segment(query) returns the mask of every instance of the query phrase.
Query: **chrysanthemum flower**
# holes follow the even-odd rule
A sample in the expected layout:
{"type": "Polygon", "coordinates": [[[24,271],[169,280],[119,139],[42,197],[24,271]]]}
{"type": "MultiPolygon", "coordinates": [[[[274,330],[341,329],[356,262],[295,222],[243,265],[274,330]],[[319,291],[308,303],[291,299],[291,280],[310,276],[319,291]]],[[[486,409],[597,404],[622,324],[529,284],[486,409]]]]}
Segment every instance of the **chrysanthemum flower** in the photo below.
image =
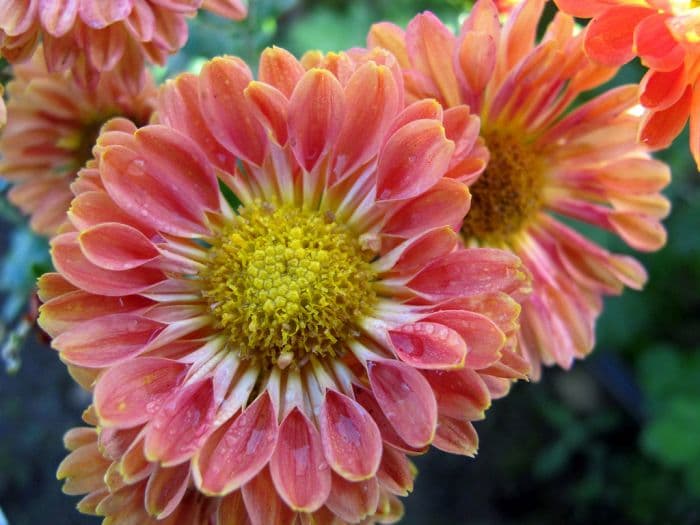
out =
{"type": "Polygon", "coordinates": [[[533,274],[533,293],[523,308],[519,338],[521,348],[535,367],[541,362],[570,367],[574,358],[586,355],[594,345],[594,321],[600,312],[602,295],[621,292],[624,285],[640,288],[646,280],[643,268],[630,257],[612,254],[572,229],[561,217],[584,222],[616,234],[635,249],[646,251],[659,249],[667,238],[659,220],[668,213],[669,204],[658,192],[669,182],[669,167],[653,158],[634,140],[638,119],[629,111],[635,104],[636,86],[623,86],[610,91],[569,112],[572,102],[580,95],[608,80],[616,70],[591,63],[584,53],[580,36],[575,36],[573,19],[558,13],[540,43],[534,42],[544,0],[529,0],[520,4],[502,27],[495,5],[489,0],[478,1],[457,38],[430,12],[415,17],[405,32],[392,24],[376,24],[369,35],[370,44],[387,46],[400,59],[410,100],[433,96],[448,108],[466,102],[481,117],[482,133],[491,154],[486,172],[471,187],[473,201],[462,230],[466,244],[504,247],[519,255],[533,274]]]}
{"type": "Polygon", "coordinates": [[[91,150],[102,124],[111,117],[122,115],[142,124],[147,123],[155,105],[157,90],[150,76],[145,72],[146,84],[137,96],[127,91],[121,76],[113,72],[104,75],[96,89],[84,89],[77,83],[70,72],[54,73],[47,72],[40,47],[31,62],[13,67],[15,79],[8,84],[9,101],[8,105],[9,121],[0,138],[0,175],[15,185],[8,194],[9,200],[24,212],[31,215],[31,228],[43,235],[52,236],[65,220],[72,194],[69,188],[78,171],[91,156],[91,150]]]}
{"type": "Polygon", "coordinates": [[[80,0],[49,1],[37,0],[4,0],[0,5],[0,51],[12,64],[29,59],[38,42],[43,42],[47,67],[51,71],[62,71],[72,67],[75,76],[81,83],[94,87],[100,72],[115,70],[130,82],[131,91],[138,91],[145,79],[137,74],[143,71],[145,60],[160,64],[184,45],[187,39],[186,18],[195,15],[200,7],[232,19],[244,18],[247,10],[240,0],[126,0],[114,1],[80,0]]]}
{"type": "MultiPolygon", "coordinates": [[[[276,495],[273,481],[267,467],[241,488],[222,496],[202,493],[192,482],[189,469],[183,465],[167,467],[147,462],[139,451],[129,444],[129,439],[140,430],[123,431],[78,427],[66,432],[64,443],[71,452],[58,467],[57,477],[64,480],[63,491],[70,495],[85,495],[77,506],[81,512],[105,517],[104,523],[150,525],[271,525],[311,523],[318,525],[344,525],[360,521],[364,525],[379,523],[396,523],[404,510],[397,495],[406,495],[412,488],[415,469],[402,453],[390,450],[384,455],[377,479],[349,482],[334,474],[326,505],[301,521],[276,495]]],[[[86,419],[94,423],[94,417],[88,409],[86,419]]]]}
{"type": "Polygon", "coordinates": [[[690,116],[690,150],[696,162],[700,168],[700,89],[696,86],[700,75],[700,3],[694,0],[603,0],[582,2],[578,0],[555,0],[560,9],[574,16],[592,19],[586,31],[585,48],[588,55],[603,65],[620,66],[638,55],[648,71],[640,85],[639,99],[642,105],[649,110],[640,127],[639,140],[654,148],[664,148],[669,146],[682,130],[690,116]]]}
{"type": "Polygon", "coordinates": [[[123,120],[113,121],[98,141],[95,162],[79,176],[69,216],[75,229],[53,238],[52,253],[56,271],[40,281],[41,323],[77,379],[92,389],[99,426],[129,437],[136,454],[163,467],[179,467],[204,494],[223,496],[265,478],[272,508],[288,507],[301,515],[334,508],[332,485],[370,481],[380,476],[382,462],[397,450],[419,453],[431,444],[455,453],[474,454],[477,439],[471,421],[481,418],[491,399],[527,373],[527,364],[512,348],[521,297],[529,285],[518,257],[501,250],[459,248],[457,232],[471,200],[463,182],[484,166],[478,142],[478,120],[463,107],[444,112],[435,101],[421,101],[404,109],[401,76],[393,57],[384,51],[330,55],[308,71],[286,51],[271,48],[263,54],[258,82],[240,59],[223,56],[205,64],[200,75],[185,74],[165,85],[158,110],[161,124],[136,129],[123,120]],[[241,204],[233,210],[219,187],[241,204]]]}

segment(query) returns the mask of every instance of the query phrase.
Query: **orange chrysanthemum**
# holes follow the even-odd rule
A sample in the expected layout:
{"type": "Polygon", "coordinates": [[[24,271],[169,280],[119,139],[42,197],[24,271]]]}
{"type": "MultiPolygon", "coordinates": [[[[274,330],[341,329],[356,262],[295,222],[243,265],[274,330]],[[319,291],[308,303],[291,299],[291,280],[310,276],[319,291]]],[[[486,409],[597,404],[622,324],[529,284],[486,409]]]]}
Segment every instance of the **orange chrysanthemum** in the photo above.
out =
{"type": "Polygon", "coordinates": [[[676,138],[690,117],[690,150],[696,162],[700,168],[700,88],[697,84],[700,77],[700,2],[693,0],[599,0],[582,2],[578,0],[555,0],[559,8],[575,17],[592,18],[586,31],[585,42],[586,53],[594,60],[604,65],[619,66],[638,56],[648,71],[640,85],[639,100],[648,111],[640,126],[639,140],[653,148],[666,148],[676,138]]]}
{"type": "MultiPolygon", "coordinates": [[[[249,512],[253,525],[272,525],[318,513],[342,516],[334,502],[333,484],[376,483],[388,490],[381,466],[399,452],[420,453],[432,444],[446,451],[472,455],[478,442],[471,421],[482,417],[492,398],[504,394],[513,380],[526,376],[529,366],[513,349],[521,296],[529,287],[519,259],[504,250],[459,247],[458,231],[471,199],[463,180],[471,180],[485,167],[485,150],[478,140],[478,119],[462,106],[444,112],[435,101],[420,101],[405,108],[401,75],[393,56],[383,51],[307,57],[308,69],[281,48],[264,52],[257,82],[241,59],[217,58],[205,64],[200,75],[184,74],[164,86],[157,112],[161,123],[137,129],[123,119],[113,121],[98,140],[95,159],[76,181],[69,217],[73,228],[51,241],[56,273],[40,279],[41,324],[78,380],[94,390],[95,409],[102,432],[116,432],[146,462],[190,479],[199,492],[220,497],[265,485],[265,505],[249,512]],[[219,185],[240,203],[232,209],[219,185]]],[[[184,491],[167,491],[156,512],[161,518],[178,507],[184,491]]],[[[356,523],[367,511],[349,496],[341,498],[356,523]]]]}
{"type": "Polygon", "coordinates": [[[187,39],[186,18],[194,15],[200,7],[232,19],[245,18],[246,9],[240,0],[113,0],[108,1],[88,0],[4,0],[0,5],[0,52],[12,63],[28,60],[39,42],[43,42],[47,67],[51,71],[63,71],[71,67],[76,78],[83,84],[94,88],[100,73],[112,70],[117,70],[134,93],[139,90],[145,77],[137,75],[144,70],[145,60],[160,64],[184,45],[187,39]]]}
{"type": "Polygon", "coordinates": [[[31,227],[38,233],[48,236],[53,235],[65,220],[72,194],[69,188],[78,171],[91,156],[91,149],[104,122],[115,116],[125,116],[142,124],[147,123],[155,105],[157,90],[150,76],[145,72],[146,83],[138,96],[129,93],[121,77],[116,71],[105,74],[95,90],[81,88],[70,72],[50,73],[46,70],[40,47],[30,63],[14,66],[15,79],[8,84],[9,103],[7,107],[9,119],[0,139],[0,176],[14,184],[8,195],[10,201],[31,217],[31,227]]]}
{"type": "MultiPolygon", "coordinates": [[[[360,522],[364,525],[396,523],[404,511],[397,495],[404,496],[412,490],[415,468],[405,455],[392,449],[386,450],[376,479],[351,483],[334,473],[326,506],[313,513],[311,520],[295,519],[294,513],[278,499],[269,469],[265,469],[241,488],[222,496],[202,493],[194,485],[187,465],[164,467],[146,461],[137,447],[129,446],[129,439],[139,430],[121,431],[80,427],[66,432],[64,443],[71,452],[59,466],[57,476],[64,480],[63,491],[70,495],[85,495],[77,506],[82,513],[106,517],[104,523],[150,525],[267,525],[312,523],[316,525],[341,525],[360,522]]],[[[83,417],[94,425],[97,421],[91,408],[83,417]]]]}
{"type": "Polygon", "coordinates": [[[668,212],[669,202],[658,193],[669,181],[669,167],[653,159],[635,140],[639,118],[630,113],[636,101],[636,86],[623,86],[608,92],[569,112],[570,106],[579,95],[606,82],[616,71],[594,64],[584,55],[581,36],[575,36],[573,18],[558,13],[539,44],[534,40],[545,0],[529,0],[521,3],[502,27],[495,4],[489,0],[480,0],[456,37],[431,13],[416,16],[405,31],[386,23],[374,26],[369,37],[371,45],[384,45],[400,58],[409,100],[434,97],[449,108],[467,102],[481,117],[482,134],[491,153],[487,170],[471,187],[473,202],[462,231],[467,245],[483,245],[508,248],[520,256],[533,275],[533,294],[523,308],[519,344],[535,368],[541,362],[570,367],[574,358],[586,355],[594,345],[594,322],[601,309],[601,296],[622,291],[624,285],[640,289],[646,278],[643,268],[629,257],[612,254],[569,227],[559,216],[584,222],[616,234],[634,248],[645,251],[656,250],[664,244],[666,236],[660,221],[668,212]]]}

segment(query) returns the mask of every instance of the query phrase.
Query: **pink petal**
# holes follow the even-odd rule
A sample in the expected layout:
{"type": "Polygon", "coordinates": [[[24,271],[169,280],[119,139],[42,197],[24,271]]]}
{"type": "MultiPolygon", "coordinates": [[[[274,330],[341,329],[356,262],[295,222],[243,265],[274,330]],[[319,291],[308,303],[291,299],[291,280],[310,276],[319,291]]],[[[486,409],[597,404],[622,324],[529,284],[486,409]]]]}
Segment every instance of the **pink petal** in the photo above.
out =
{"type": "Polygon", "coordinates": [[[446,225],[458,230],[464,217],[469,209],[471,201],[471,195],[466,185],[450,179],[441,179],[432,188],[402,205],[397,209],[383,228],[383,234],[397,235],[406,238],[414,236],[436,227],[446,225]]]}
{"type": "Polygon", "coordinates": [[[208,122],[203,115],[199,97],[199,79],[196,75],[184,73],[160,87],[159,104],[159,118],[161,122],[190,137],[204,150],[212,164],[229,173],[233,173],[236,167],[236,158],[216,140],[209,127],[208,122]]]}
{"type": "Polygon", "coordinates": [[[417,368],[432,369],[446,369],[463,367],[467,352],[467,347],[464,341],[457,332],[442,324],[427,322],[419,322],[405,325],[389,330],[389,334],[393,350],[401,360],[417,368]]]}
{"type": "Polygon", "coordinates": [[[193,474],[198,487],[207,495],[221,495],[230,493],[249,481],[265,467],[272,456],[277,442],[278,432],[276,414],[269,395],[266,391],[236,417],[220,428],[206,441],[193,460],[193,474]]]}
{"type": "Polygon", "coordinates": [[[381,22],[372,25],[367,38],[368,48],[374,48],[379,47],[390,51],[397,59],[402,68],[409,69],[411,65],[408,53],[406,49],[405,32],[395,24],[387,22],[381,22]]]}
{"type": "Polygon", "coordinates": [[[213,134],[222,145],[237,157],[257,165],[261,165],[266,154],[267,142],[263,128],[255,118],[244,96],[244,90],[253,78],[248,67],[242,60],[232,57],[218,57],[204,65],[200,75],[200,98],[203,115],[213,134]]]}
{"type": "Polygon", "coordinates": [[[109,297],[91,294],[78,290],[74,290],[50,299],[41,298],[46,302],[40,307],[40,315],[37,321],[41,327],[49,336],[54,337],[69,329],[77,323],[115,313],[126,313],[141,314],[148,308],[152,306],[153,302],[140,296],[134,295],[115,297],[109,297]]]}
{"type": "Polygon", "coordinates": [[[177,508],[186,492],[188,486],[190,469],[188,464],[183,464],[176,467],[170,468],[165,468],[157,467],[154,473],[150,476],[146,487],[145,496],[145,508],[149,514],[159,520],[167,517],[177,508]]]}
{"type": "Polygon", "coordinates": [[[81,19],[85,24],[94,29],[99,29],[104,28],[118,21],[126,19],[131,11],[134,3],[139,3],[132,0],[109,0],[107,1],[84,1],[80,2],[79,14],[81,19]]]}
{"type": "Polygon", "coordinates": [[[411,275],[417,272],[434,259],[444,256],[452,252],[458,245],[458,236],[453,229],[448,226],[435,229],[417,237],[415,237],[397,247],[397,250],[404,248],[400,256],[391,269],[392,273],[403,275],[411,275]]]}
{"type": "Polygon", "coordinates": [[[429,444],[433,440],[437,419],[437,407],[434,395],[427,380],[415,369],[405,364],[394,361],[369,361],[367,367],[372,391],[383,412],[401,438],[410,446],[420,448],[429,444]]]}
{"type": "Polygon", "coordinates": [[[406,285],[425,297],[435,300],[443,300],[462,295],[471,296],[500,291],[509,293],[521,288],[525,281],[526,276],[523,272],[521,263],[518,257],[509,252],[495,249],[481,248],[460,250],[433,262],[406,285]]]}
{"type": "Polygon", "coordinates": [[[140,292],[166,279],[165,275],[160,270],[142,267],[121,271],[106,270],[91,263],[83,254],[78,243],[78,237],[76,233],[67,233],[55,237],[52,242],[52,258],[56,268],[70,283],[91,293],[112,296],[128,295],[140,292]]]}
{"type": "Polygon", "coordinates": [[[328,389],[326,393],[319,418],[319,425],[321,440],[326,458],[332,469],[346,479],[352,481],[359,481],[372,477],[376,472],[381,458],[382,444],[380,432],[376,424],[369,414],[357,402],[334,390],[328,389]]]}
{"type": "Polygon", "coordinates": [[[286,145],[288,137],[287,123],[288,101],[282,93],[273,87],[262,82],[252,81],[244,91],[245,96],[249,103],[251,108],[259,122],[262,124],[278,145],[286,145]]]}
{"type": "Polygon", "coordinates": [[[93,319],[77,324],[54,339],[52,345],[60,352],[63,359],[72,364],[88,367],[101,367],[113,365],[131,358],[146,350],[148,343],[163,330],[164,325],[134,314],[115,314],[93,319]]]}
{"type": "Polygon", "coordinates": [[[150,461],[158,461],[164,466],[173,466],[189,459],[200,447],[206,438],[213,422],[215,414],[213,388],[211,378],[197,383],[191,384],[180,391],[178,397],[172,397],[165,401],[149,425],[145,443],[145,456],[150,461]]]}
{"type": "Polygon", "coordinates": [[[298,408],[294,408],[287,416],[282,423],[276,448],[270,463],[270,471],[276,488],[283,500],[295,511],[312,512],[321,507],[328,497],[331,486],[331,474],[324,457],[320,436],[311,422],[298,408]]]}
{"type": "Polygon", "coordinates": [[[103,223],[83,231],[78,238],[82,252],[89,261],[102,268],[115,271],[128,270],[141,266],[155,259],[161,254],[145,235],[130,226],[117,223],[103,223]]]}
{"type": "Polygon", "coordinates": [[[253,525],[291,525],[295,521],[296,513],[291,510],[280,498],[274,485],[269,471],[266,467],[261,472],[242,488],[242,494],[249,517],[253,525]]]}
{"type": "Polygon", "coordinates": [[[457,310],[438,312],[427,317],[423,320],[441,323],[456,331],[466,344],[468,352],[466,366],[477,369],[486,367],[497,361],[500,355],[500,351],[506,343],[506,336],[495,323],[486,316],[473,312],[457,310]]]}
{"type": "Polygon", "coordinates": [[[146,126],[135,133],[136,140],[133,149],[120,146],[108,146],[102,154],[101,163],[102,179],[111,197],[124,210],[135,217],[146,219],[158,230],[176,235],[189,236],[209,233],[205,221],[205,211],[218,209],[218,187],[215,176],[202,151],[189,139],[173,130],[162,126],[146,126]]]}
{"type": "Polygon", "coordinates": [[[187,369],[187,365],[168,359],[153,357],[139,357],[110,368],[98,379],[94,394],[94,405],[102,426],[114,426],[122,428],[132,427],[146,422],[155,416],[166,397],[183,382],[187,369]]]}
{"type": "Polygon", "coordinates": [[[336,142],[342,126],[345,113],[345,101],[342,87],[334,75],[327,70],[313,69],[305,74],[297,84],[290,98],[288,129],[291,145],[298,163],[307,171],[311,171],[319,160],[336,142]]]}
{"type": "Polygon", "coordinates": [[[419,195],[435,185],[446,172],[454,150],[454,143],[446,138],[444,129],[439,122],[431,120],[417,120],[403,126],[391,136],[381,152],[377,169],[377,195],[380,200],[406,199],[419,195]]]}
{"type": "Polygon", "coordinates": [[[70,31],[73,27],[77,14],[80,0],[38,0],[38,10],[42,26],[49,34],[55,37],[61,37],[70,31]]]}

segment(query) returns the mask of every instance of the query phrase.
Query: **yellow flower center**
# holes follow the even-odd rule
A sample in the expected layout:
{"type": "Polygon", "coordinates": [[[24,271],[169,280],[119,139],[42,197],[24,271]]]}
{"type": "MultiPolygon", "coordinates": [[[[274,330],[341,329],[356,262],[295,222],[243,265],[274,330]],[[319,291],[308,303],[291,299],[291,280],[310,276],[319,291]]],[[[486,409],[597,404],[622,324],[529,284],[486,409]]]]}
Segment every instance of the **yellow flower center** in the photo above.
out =
{"type": "Polygon", "coordinates": [[[471,208],[464,221],[463,232],[467,240],[475,239],[484,245],[500,245],[505,244],[524,228],[542,206],[542,194],[545,182],[544,175],[545,164],[539,152],[513,133],[494,130],[484,131],[484,137],[490,152],[490,159],[487,169],[470,189],[472,194],[471,208]]]}
{"type": "Polygon", "coordinates": [[[92,149],[99,135],[100,130],[102,126],[109,118],[109,116],[102,118],[95,118],[83,123],[82,127],[63,137],[57,142],[57,146],[69,152],[72,157],[72,164],[61,168],[68,172],[74,172],[83,167],[86,162],[92,158],[92,149]]]}
{"type": "Polygon", "coordinates": [[[204,292],[221,329],[226,333],[231,348],[245,358],[254,359],[267,366],[275,364],[283,368],[291,364],[302,365],[310,354],[322,356],[342,354],[345,340],[355,332],[358,320],[370,311],[376,299],[373,283],[375,277],[369,262],[374,254],[362,249],[357,237],[347,228],[336,222],[330,213],[323,214],[287,205],[276,207],[268,203],[257,203],[240,207],[236,217],[214,242],[210,252],[209,265],[200,273],[204,283],[204,292]]]}
{"type": "Polygon", "coordinates": [[[687,14],[691,10],[700,7],[700,0],[670,0],[671,9],[674,14],[679,15],[687,14]]]}

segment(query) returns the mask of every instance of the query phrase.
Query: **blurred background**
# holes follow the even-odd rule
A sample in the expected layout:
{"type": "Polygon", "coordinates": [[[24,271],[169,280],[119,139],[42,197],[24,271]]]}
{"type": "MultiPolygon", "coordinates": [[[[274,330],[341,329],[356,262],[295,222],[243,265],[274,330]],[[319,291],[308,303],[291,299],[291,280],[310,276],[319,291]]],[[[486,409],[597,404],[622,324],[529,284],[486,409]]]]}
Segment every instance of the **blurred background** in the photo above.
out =
{"type": "MultiPolygon", "coordinates": [[[[700,216],[700,176],[691,162],[685,134],[661,157],[672,165],[674,180],[666,194],[673,200],[673,213],[666,222],[670,242],[660,253],[639,257],[651,275],[646,291],[609,299],[598,327],[598,345],[593,355],[567,373],[550,369],[537,384],[517,384],[507,398],[495,402],[484,422],[476,424],[482,441],[477,459],[454,457],[434,451],[415,460],[420,470],[413,495],[406,499],[405,525],[618,524],[700,525],[700,216]]],[[[23,525],[49,522],[53,525],[97,524],[100,520],[80,515],[74,508],[78,500],[63,495],[54,473],[64,454],[61,434],[78,423],[89,398],[73,384],[55,353],[30,325],[22,321],[35,277],[49,268],[46,242],[29,233],[18,214],[2,200],[0,208],[0,337],[9,339],[2,356],[11,373],[0,372],[0,524],[23,525]],[[22,345],[19,335],[31,329],[22,345]]],[[[362,45],[371,22],[389,20],[404,25],[415,14],[428,8],[455,27],[470,5],[460,1],[376,0],[332,1],[252,0],[249,19],[238,25],[204,14],[191,21],[190,41],[184,51],[156,73],[160,79],[181,70],[196,69],[208,57],[223,53],[240,55],[255,69],[259,50],[274,43],[299,55],[310,48],[331,51],[362,45]]],[[[640,80],[641,68],[632,63],[613,82],[617,84],[640,80]]],[[[624,246],[597,232],[586,232],[616,251],[627,252],[624,246]]]]}

